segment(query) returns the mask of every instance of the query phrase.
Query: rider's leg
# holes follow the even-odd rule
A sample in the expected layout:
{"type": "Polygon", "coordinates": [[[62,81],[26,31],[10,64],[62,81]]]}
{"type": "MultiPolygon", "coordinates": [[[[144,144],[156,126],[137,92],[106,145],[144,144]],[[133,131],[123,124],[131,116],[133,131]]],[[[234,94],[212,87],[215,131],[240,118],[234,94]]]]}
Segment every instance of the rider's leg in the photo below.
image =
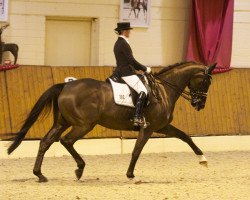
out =
{"type": "Polygon", "coordinates": [[[129,76],[123,76],[122,78],[126,83],[128,85],[132,88],[139,94],[140,92],[144,92],[147,96],[148,92],[145,86],[137,75],[131,75],[129,76]]]}
{"type": "Polygon", "coordinates": [[[125,81],[125,82],[139,94],[135,107],[134,121],[134,125],[136,126],[145,124],[144,123],[143,114],[143,109],[145,104],[146,98],[148,93],[146,88],[137,75],[132,75],[130,76],[126,76],[121,78],[125,81]]]}
{"type": "Polygon", "coordinates": [[[140,92],[137,100],[135,108],[135,112],[133,122],[134,120],[134,126],[139,126],[144,125],[143,110],[143,109],[145,105],[146,97],[147,97],[145,93],[146,92],[141,91],[143,92],[140,92]]]}

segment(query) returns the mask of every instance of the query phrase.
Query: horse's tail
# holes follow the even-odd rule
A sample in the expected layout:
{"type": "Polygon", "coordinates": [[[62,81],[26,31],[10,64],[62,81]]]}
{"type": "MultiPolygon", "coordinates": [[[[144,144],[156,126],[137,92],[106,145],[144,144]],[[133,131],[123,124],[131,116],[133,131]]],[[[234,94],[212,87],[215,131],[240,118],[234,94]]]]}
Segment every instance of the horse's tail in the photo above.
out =
{"type": "Polygon", "coordinates": [[[36,121],[42,112],[43,110],[45,113],[45,115],[49,113],[52,107],[52,104],[54,104],[53,108],[54,116],[57,115],[59,110],[57,102],[58,97],[64,87],[65,83],[60,83],[62,84],[58,84],[54,85],[44,92],[38,100],[32,109],[30,113],[19,132],[15,133],[16,137],[15,137],[13,142],[9,147],[7,151],[9,155],[10,154],[19,146],[25,137],[25,136],[31,127],[36,121]]]}

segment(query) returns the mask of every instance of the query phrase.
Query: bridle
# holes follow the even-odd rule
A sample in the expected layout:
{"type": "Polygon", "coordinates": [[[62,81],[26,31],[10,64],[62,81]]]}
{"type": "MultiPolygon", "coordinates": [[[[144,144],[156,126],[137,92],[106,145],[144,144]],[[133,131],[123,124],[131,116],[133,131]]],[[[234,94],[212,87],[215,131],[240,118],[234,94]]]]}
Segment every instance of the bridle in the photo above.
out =
{"type": "Polygon", "coordinates": [[[203,80],[197,89],[191,88],[189,84],[189,86],[190,92],[189,92],[185,90],[184,91],[174,84],[171,83],[165,80],[164,80],[154,73],[153,77],[160,81],[159,82],[160,84],[168,86],[174,90],[181,96],[185,99],[192,103],[196,103],[195,104],[201,101],[203,99],[201,98],[207,97],[207,91],[205,92],[207,85],[206,84],[211,82],[212,77],[209,73],[208,71],[208,67],[206,67],[203,75],[196,75],[197,77],[202,76],[203,80]]]}
{"type": "Polygon", "coordinates": [[[203,75],[197,75],[196,77],[202,76],[203,79],[198,88],[196,89],[191,88],[189,84],[189,86],[191,98],[192,98],[191,103],[193,103],[195,104],[203,100],[202,99],[202,98],[206,98],[208,94],[207,92],[208,88],[209,84],[210,85],[212,77],[208,72],[208,68],[206,67],[203,75]]]}

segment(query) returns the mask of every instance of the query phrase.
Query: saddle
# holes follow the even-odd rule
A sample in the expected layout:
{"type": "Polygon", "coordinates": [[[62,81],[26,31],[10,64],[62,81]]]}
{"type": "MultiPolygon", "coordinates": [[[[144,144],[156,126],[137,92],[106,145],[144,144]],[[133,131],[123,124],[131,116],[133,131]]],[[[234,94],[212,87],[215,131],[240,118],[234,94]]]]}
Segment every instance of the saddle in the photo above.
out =
{"type": "MultiPolygon", "coordinates": [[[[132,88],[127,85],[123,80],[123,79],[113,74],[113,75],[109,77],[106,81],[110,83],[112,87],[113,92],[114,100],[117,105],[121,105],[130,107],[134,108],[138,97],[138,93],[132,88]]],[[[154,96],[157,99],[161,98],[160,97],[159,92],[153,77],[146,77],[142,75],[138,75],[141,80],[145,86],[148,92],[148,96],[146,105],[149,105],[150,101],[148,100],[150,99],[154,96]]]]}

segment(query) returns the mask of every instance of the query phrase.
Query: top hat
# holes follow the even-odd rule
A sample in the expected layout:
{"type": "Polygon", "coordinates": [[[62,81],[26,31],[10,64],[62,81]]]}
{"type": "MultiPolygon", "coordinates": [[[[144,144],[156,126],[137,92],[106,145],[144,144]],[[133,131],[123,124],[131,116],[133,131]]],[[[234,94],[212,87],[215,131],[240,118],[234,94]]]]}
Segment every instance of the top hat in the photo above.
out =
{"type": "Polygon", "coordinates": [[[129,30],[133,29],[134,28],[130,27],[130,22],[118,22],[117,24],[117,28],[113,29],[116,31],[129,30]]]}

